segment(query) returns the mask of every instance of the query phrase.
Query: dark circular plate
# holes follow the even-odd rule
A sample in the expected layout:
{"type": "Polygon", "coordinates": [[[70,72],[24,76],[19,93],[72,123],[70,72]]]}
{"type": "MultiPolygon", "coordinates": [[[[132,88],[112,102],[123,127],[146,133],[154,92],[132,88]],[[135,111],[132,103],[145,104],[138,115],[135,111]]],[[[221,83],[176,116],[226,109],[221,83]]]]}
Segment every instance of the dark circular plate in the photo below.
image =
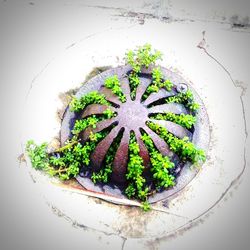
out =
{"type": "MultiPolygon", "coordinates": [[[[150,160],[148,152],[143,142],[140,138],[142,130],[149,134],[160,154],[169,156],[176,165],[172,174],[177,177],[177,182],[175,186],[153,195],[149,197],[148,202],[153,203],[165,199],[175,194],[185,187],[198,173],[198,168],[190,168],[190,163],[183,163],[177,155],[172,152],[166,142],[162,139],[146,125],[146,121],[150,121],[149,114],[158,113],[171,112],[177,114],[188,114],[191,112],[181,104],[171,103],[167,104],[162,101],[167,97],[173,96],[188,89],[192,91],[195,101],[200,104],[200,108],[196,117],[197,121],[194,127],[190,130],[172,122],[166,121],[152,120],[156,123],[167,128],[167,130],[179,138],[186,136],[198,147],[207,150],[209,139],[209,126],[208,117],[203,103],[195,90],[179,75],[165,68],[161,67],[164,79],[168,79],[175,85],[170,92],[160,88],[159,92],[150,94],[146,100],[142,100],[143,95],[152,80],[151,69],[143,69],[139,75],[140,83],[137,88],[135,100],[131,100],[128,75],[132,69],[128,66],[121,66],[106,71],[94,77],[81,87],[76,94],[77,99],[92,91],[97,91],[105,95],[106,99],[114,105],[110,108],[117,113],[116,117],[99,122],[95,129],[86,128],[81,135],[84,142],[89,138],[90,132],[99,132],[113,125],[115,125],[106,137],[100,141],[91,156],[91,167],[95,170],[100,169],[109,148],[116,137],[121,130],[123,131],[121,141],[115,155],[113,163],[113,170],[111,178],[111,185],[95,185],[88,176],[79,175],[76,179],[84,188],[91,191],[100,192],[109,195],[125,198],[121,190],[126,183],[126,176],[128,157],[128,149],[130,132],[134,131],[138,143],[140,147],[140,155],[147,172],[150,168],[150,160]],[[117,75],[121,83],[121,87],[126,97],[126,102],[122,103],[117,96],[113,94],[111,90],[104,87],[104,82],[106,78],[115,74],[117,75]]],[[[80,115],[71,111],[67,108],[62,122],[61,133],[61,143],[64,144],[66,140],[72,137],[71,130],[73,129],[76,119],[83,118],[93,114],[102,114],[108,107],[104,105],[92,104],[85,108],[80,115]]]]}

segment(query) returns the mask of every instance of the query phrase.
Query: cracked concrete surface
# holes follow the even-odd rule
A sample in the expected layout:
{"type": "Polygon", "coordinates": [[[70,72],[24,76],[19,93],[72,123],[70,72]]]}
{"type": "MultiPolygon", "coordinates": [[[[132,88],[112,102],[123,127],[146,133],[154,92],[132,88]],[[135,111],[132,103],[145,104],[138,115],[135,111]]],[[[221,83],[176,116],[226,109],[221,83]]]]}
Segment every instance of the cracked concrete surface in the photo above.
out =
{"type": "MultiPolygon", "coordinates": [[[[245,196],[249,187],[249,155],[247,149],[249,145],[248,133],[249,115],[249,60],[249,15],[244,0],[237,4],[231,2],[225,9],[225,3],[198,3],[192,0],[188,7],[182,1],[138,1],[131,3],[120,1],[71,1],[47,3],[41,3],[34,1],[30,4],[25,2],[14,3],[6,1],[1,3],[2,18],[6,22],[11,17],[10,27],[3,26],[6,39],[3,48],[10,48],[3,54],[7,65],[18,65],[18,69],[6,71],[3,80],[10,80],[12,85],[1,85],[2,104],[5,108],[11,90],[19,107],[15,107],[18,121],[22,124],[21,129],[16,130],[16,124],[9,125],[14,131],[12,137],[6,140],[11,150],[3,149],[5,166],[10,166],[9,170],[3,173],[2,190],[9,190],[9,195],[5,194],[4,225],[0,247],[4,249],[19,247],[25,249],[52,249],[58,247],[81,249],[87,246],[97,249],[184,249],[188,246],[193,249],[203,249],[205,244],[211,249],[222,249],[239,246],[244,250],[249,242],[246,231],[249,226],[249,199],[245,196]],[[121,64],[124,50],[145,42],[149,42],[164,52],[164,60],[161,64],[181,73],[195,88],[203,100],[209,114],[212,137],[208,154],[208,161],[197,177],[180,196],[168,202],[167,213],[153,211],[146,215],[136,208],[113,206],[107,203],[49,186],[46,178],[33,171],[31,175],[34,180],[30,180],[27,167],[17,168],[16,157],[21,150],[19,142],[23,142],[28,138],[46,141],[56,135],[60,127],[55,122],[55,110],[48,107],[60,107],[57,99],[58,93],[79,85],[91,69],[96,66],[121,64]],[[7,237],[13,233],[17,235],[16,240],[11,242],[7,237]],[[20,37],[19,43],[11,44],[15,36],[20,37]],[[15,181],[15,185],[7,189],[11,179],[15,181]],[[46,237],[46,241],[40,238],[39,231],[46,237]],[[18,24],[25,13],[27,19],[18,24]],[[18,26],[22,27],[22,33],[18,33],[18,26]],[[13,220],[18,226],[13,229],[13,220]],[[21,104],[26,100],[25,109],[21,104]],[[38,34],[37,30],[42,30],[43,34],[38,34]],[[243,216],[235,216],[235,211],[243,216]],[[28,241],[28,234],[33,240],[28,241]],[[193,238],[200,239],[193,243],[193,238]],[[34,27],[30,21],[35,21],[34,27]],[[46,19],[43,18],[46,11],[46,19]]],[[[4,127],[1,131],[8,131],[9,127],[4,127]]],[[[6,120],[10,118],[7,112],[6,120]]]]}

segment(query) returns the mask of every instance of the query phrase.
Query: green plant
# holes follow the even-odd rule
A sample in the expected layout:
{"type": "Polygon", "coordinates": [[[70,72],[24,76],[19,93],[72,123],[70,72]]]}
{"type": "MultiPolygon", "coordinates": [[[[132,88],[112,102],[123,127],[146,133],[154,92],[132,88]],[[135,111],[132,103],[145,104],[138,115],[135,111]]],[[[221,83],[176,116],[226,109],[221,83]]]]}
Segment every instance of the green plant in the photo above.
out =
{"type": "Polygon", "coordinates": [[[104,117],[107,119],[111,119],[111,118],[116,116],[116,113],[110,109],[108,107],[103,113],[104,117]]]}
{"type": "Polygon", "coordinates": [[[55,156],[51,156],[49,159],[50,164],[47,170],[48,174],[52,176],[57,176],[62,180],[67,180],[71,178],[76,176],[79,172],[80,163],[78,157],[80,157],[76,154],[79,153],[78,150],[80,151],[81,144],[79,143],[74,147],[74,151],[73,155],[70,149],[65,150],[62,155],[55,156]]]}
{"type": "Polygon", "coordinates": [[[189,140],[186,136],[182,139],[180,139],[174,136],[174,135],[167,131],[167,129],[159,125],[152,122],[148,122],[147,124],[149,128],[150,128],[154,131],[163,139],[167,142],[170,147],[171,150],[179,155],[182,159],[186,161],[188,160],[195,164],[206,161],[206,157],[204,151],[200,149],[197,149],[193,143],[189,141],[189,140]]]}
{"type": "Polygon", "coordinates": [[[129,146],[129,158],[126,177],[129,182],[129,184],[125,192],[126,193],[128,197],[137,197],[142,200],[146,200],[148,195],[149,189],[145,184],[146,184],[146,179],[142,176],[144,168],[143,164],[143,160],[139,154],[140,150],[139,145],[136,141],[136,139],[134,133],[131,133],[130,137],[129,146]]]}
{"type": "Polygon", "coordinates": [[[75,97],[73,97],[71,102],[70,103],[70,110],[73,111],[78,112],[84,109],[87,105],[92,104],[99,104],[106,105],[110,106],[110,104],[106,99],[104,95],[97,92],[97,91],[93,91],[83,96],[78,99],[75,97]]]}
{"type": "Polygon", "coordinates": [[[107,131],[102,131],[104,132],[101,132],[90,135],[90,141],[88,141],[84,144],[83,149],[83,151],[82,160],[85,165],[85,166],[89,166],[90,162],[90,155],[94,150],[98,142],[105,137],[108,133],[107,131]]]}
{"type": "Polygon", "coordinates": [[[169,80],[163,80],[163,74],[159,67],[157,68],[153,68],[152,73],[152,79],[153,79],[151,84],[150,84],[146,90],[146,91],[143,96],[143,100],[144,100],[152,93],[157,92],[162,88],[166,89],[167,91],[171,91],[171,90],[173,87],[173,83],[169,80]]]}
{"type": "Polygon", "coordinates": [[[140,72],[142,67],[144,67],[148,68],[151,64],[155,64],[156,61],[162,58],[162,54],[160,51],[156,50],[152,50],[152,46],[150,44],[146,44],[142,46],[138,46],[133,52],[133,50],[129,50],[126,54],[126,58],[125,59],[127,64],[131,65],[132,68],[135,73],[139,73],[140,72]]]}
{"type": "Polygon", "coordinates": [[[132,100],[134,100],[136,95],[136,90],[139,84],[140,84],[140,80],[137,73],[132,71],[129,75],[129,80],[131,92],[130,95],[132,100]]]}
{"type": "MultiPolygon", "coordinates": [[[[107,131],[103,131],[98,133],[90,133],[89,139],[84,145],[78,142],[78,136],[80,132],[90,126],[90,127],[95,128],[97,123],[105,119],[110,119],[117,114],[108,108],[104,111],[102,115],[96,116],[97,115],[90,116],[84,119],[76,120],[73,130],[71,131],[74,137],[66,143],[66,145],[56,150],[52,155],[47,153],[47,144],[36,145],[33,141],[28,141],[26,146],[26,150],[28,154],[31,159],[32,166],[36,169],[43,170],[52,176],[58,176],[62,180],[67,180],[77,175],[81,166],[88,166],[90,162],[90,155],[93,151],[99,141],[107,135],[107,131]]],[[[107,105],[109,105],[104,96],[96,92],[92,92],[79,99],[73,99],[70,105],[71,109],[77,112],[83,109],[90,104],[97,103],[107,105]]]]}
{"type": "Polygon", "coordinates": [[[142,205],[142,209],[146,212],[150,211],[151,209],[151,207],[148,201],[145,201],[141,203],[142,205]]]}
{"type": "Polygon", "coordinates": [[[192,127],[196,122],[196,117],[192,115],[180,113],[182,114],[178,115],[177,115],[170,112],[166,113],[162,113],[149,115],[151,116],[149,117],[158,120],[165,120],[175,122],[175,123],[180,125],[188,129],[191,129],[192,127]]]}
{"type": "Polygon", "coordinates": [[[115,76],[111,76],[107,78],[106,79],[104,85],[106,88],[111,89],[113,93],[119,97],[120,101],[124,103],[125,101],[126,103],[126,98],[123,92],[122,91],[120,84],[120,82],[117,75],[113,75],[115,76]]]}
{"type": "Polygon", "coordinates": [[[73,134],[77,135],[78,134],[85,129],[90,126],[93,128],[96,128],[96,124],[98,123],[99,119],[94,115],[85,119],[77,120],[76,121],[74,125],[74,127],[72,131],[72,135],[73,134]]]}
{"type": "Polygon", "coordinates": [[[26,150],[31,160],[31,164],[35,169],[42,170],[52,176],[58,176],[62,180],[67,180],[79,174],[80,167],[84,165],[88,166],[90,162],[90,154],[95,148],[98,142],[107,135],[107,132],[100,132],[94,134],[94,136],[90,136],[90,140],[83,145],[75,140],[76,138],[74,137],[63,147],[51,154],[47,153],[47,145],[48,144],[44,143],[40,145],[36,145],[33,141],[28,141],[26,148],[26,150]]]}
{"type": "Polygon", "coordinates": [[[98,116],[94,115],[88,117],[84,119],[76,120],[73,130],[72,131],[71,130],[72,134],[77,135],[82,131],[88,127],[96,128],[96,124],[101,121],[107,119],[109,119],[115,116],[116,114],[115,112],[109,109],[106,109],[103,113],[103,114],[98,116]]]}
{"type": "Polygon", "coordinates": [[[36,169],[41,170],[45,170],[47,169],[49,164],[48,158],[48,154],[46,151],[48,143],[43,143],[40,145],[34,144],[36,143],[32,140],[29,140],[26,145],[26,151],[28,155],[30,158],[32,166],[36,169]]]}
{"type": "Polygon", "coordinates": [[[195,102],[194,101],[193,92],[192,94],[191,90],[187,90],[186,92],[177,94],[178,95],[168,97],[166,100],[166,103],[178,103],[182,104],[186,107],[190,109],[191,111],[196,112],[199,108],[199,104],[195,102]]]}
{"type": "Polygon", "coordinates": [[[151,164],[152,164],[151,171],[153,173],[153,177],[155,181],[155,184],[157,189],[170,187],[175,185],[174,179],[176,178],[169,173],[169,169],[174,168],[174,163],[170,161],[170,159],[166,156],[164,156],[157,151],[150,136],[145,133],[141,136],[141,138],[145,144],[148,150],[149,151],[151,164]]]}
{"type": "MultiPolygon", "coordinates": [[[[154,85],[159,88],[164,88],[168,91],[172,90],[173,84],[170,80],[167,80],[163,81],[163,74],[159,67],[158,68],[154,68],[152,71],[152,73],[153,85],[154,85]]],[[[158,92],[158,91],[159,90],[155,91],[158,92]]]]}
{"type": "Polygon", "coordinates": [[[187,104],[187,105],[190,110],[194,112],[197,112],[199,110],[200,106],[198,103],[194,102],[190,103],[187,104]]]}
{"type": "Polygon", "coordinates": [[[137,47],[134,51],[130,50],[126,53],[125,62],[128,64],[132,67],[132,71],[129,75],[130,86],[131,92],[131,99],[134,100],[136,95],[136,89],[140,82],[138,75],[141,71],[142,67],[146,67],[147,68],[150,66],[155,64],[157,60],[161,59],[162,55],[160,51],[154,50],[152,50],[152,46],[149,44],[145,44],[145,45],[137,47]]]}

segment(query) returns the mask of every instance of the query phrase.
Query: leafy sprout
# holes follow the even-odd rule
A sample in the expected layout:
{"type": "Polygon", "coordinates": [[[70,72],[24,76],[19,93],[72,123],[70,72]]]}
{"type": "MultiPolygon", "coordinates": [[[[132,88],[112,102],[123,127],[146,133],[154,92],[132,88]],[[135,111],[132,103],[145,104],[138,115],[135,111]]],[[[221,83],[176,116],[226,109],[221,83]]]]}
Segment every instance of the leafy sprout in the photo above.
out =
{"type": "Polygon", "coordinates": [[[143,100],[144,100],[152,93],[156,92],[156,93],[162,88],[166,89],[167,91],[171,91],[171,90],[173,87],[173,83],[169,80],[168,79],[164,81],[163,78],[163,74],[159,67],[155,68],[153,68],[152,73],[152,82],[148,87],[146,90],[146,91],[143,96],[143,100]]]}
{"type": "Polygon", "coordinates": [[[154,65],[155,65],[156,61],[162,58],[162,56],[161,52],[157,50],[153,50],[151,45],[149,44],[145,44],[145,45],[137,47],[138,48],[133,51],[134,50],[130,50],[126,53],[126,57],[125,59],[126,63],[130,65],[132,67],[132,71],[129,75],[130,86],[131,92],[131,99],[134,100],[136,95],[136,90],[140,82],[138,75],[141,71],[142,67],[150,68],[148,67],[154,65]]]}
{"type": "Polygon", "coordinates": [[[114,76],[111,76],[107,78],[106,79],[104,85],[106,88],[111,89],[114,94],[118,96],[118,97],[122,103],[126,102],[126,96],[124,94],[120,85],[120,82],[117,75],[112,75],[114,76]]]}
{"type": "Polygon", "coordinates": [[[82,131],[86,129],[88,127],[96,128],[97,123],[106,119],[111,119],[111,118],[116,116],[116,113],[110,109],[109,108],[105,110],[102,115],[97,116],[95,115],[90,116],[84,119],[80,119],[75,122],[73,130],[72,131],[71,130],[72,134],[77,135],[82,131]]]}
{"type": "Polygon", "coordinates": [[[174,168],[174,163],[170,161],[170,159],[166,156],[164,156],[160,153],[158,151],[155,147],[152,140],[150,136],[145,133],[141,136],[141,137],[148,150],[150,155],[150,159],[152,167],[151,168],[151,172],[153,173],[153,177],[155,181],[156,188],[158,189],[170,187],[175,185],[175,184],[174,180],[176,178],[169,173],[169,169],[174,168]]]}
{"type": "Polygon", "coordinates": [[[126,177],[129,182],[129,184],[125,192],[128,197],[137,197],[142,200],[146,200],[148,195],[149,189],[146,185],[146,179],[142,176],[144,169],[143,160],[139,154],[140,150],[139,145],[136,141],[136,139],[134,133],[131,133],[130,137],[129,146],[129,158],[126,177]]]}
{"type": "Polygon", "coordinates": [[[186,137],[182,138],[184,139],[180,139],[174,136],[174,135],[167,131],[167,129],[159,125],[152,122],[148,122],[147,125],[154,131],[163,139],[167,142],[170,147],[171,150],[179,155],[182,159],[186,161],[190,161],[195,164],[197,164],[206,160],[206,156],[204,151],[200,149],[197,149],[193,143],[189,141],[190,140],[186,137]]]}
{"type": "Polygon", "coordinates": [[[195,113],[199,108],[199,104],[195,102],[194,101],[193,92],[192,94],[191,90],[187,90],[186,92],[180,93],[174,96],[171,96],[166,99],[166,103],[178,103],[182,104],[186,107],[190,109],[191,111],[195,113]]]}
{"type": "Polygon", "coordinates": [[[78,112],[84,109],[87,105],[92,104],[100,104],[110,106],[110,104],[106,99],[104,95],[97,92],[97,91],[93,91],[85,95],[78,99],[75,96],[70,103],[70,110],[73,111],[78,112]]]}
{"type": "Polygon", "coordinates": [[[179,115],[175,114],[171,112],[166,112],[168,113],[162,113],[149,115],[151,116],[149,117],[158,120],[164,120],[171,121],[184,127],[188,129],[191,129],[196,122],[196,117],[192,115],[182,113],[179,115]]]}
{"type": "Polygon", "coordinates": [[[151,65],[155,64],[157,60],[161,59],[162,58],[162,54],[161,52],[157,50],[153,50],[151,45],[149,44],[145,44],[145,45],[137,47],[138,48],[133,51],[134,50],[130,50],[126,53],[126,57],[125,59],[127,64],[131,65],[132,68],[135,73],[139,73],[140,72],[142,67],[146,67],[147,68],[151,65]]]}
{"type": "Polygon", "coordinates": [[[45,170],[47,169],[49,165],[47,149],[48,144],[46,143],[42,143],[41,145],[37,145],[33,140],[29,140],[26,145],[26,151],[29,157],[30,157],[31,163],[34,168],[38,170],[45,170]]]}

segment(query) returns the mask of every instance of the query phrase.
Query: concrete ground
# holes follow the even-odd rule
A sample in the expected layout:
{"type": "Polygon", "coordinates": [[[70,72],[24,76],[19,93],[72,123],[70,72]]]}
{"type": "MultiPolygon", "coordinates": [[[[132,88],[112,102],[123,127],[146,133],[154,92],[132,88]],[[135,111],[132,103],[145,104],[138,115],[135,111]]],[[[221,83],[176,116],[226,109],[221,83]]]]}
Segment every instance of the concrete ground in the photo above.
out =
{"type": "Polygon", "coordinates": [[[65,1],[1,1],[0,6],[1,51],[0,100],[2,108],[1,143],[1,220],[0,249],[248,249],[250,244],[249,235],[250,226],[249,167],[249,131],[250,38],[250,5],[249,1],[168,1],[65,1]],[[65,190],[52,184],[47,178],[32,170],[24,164],[18,164],[17,156],[23,152],[24,142],[31,137],[39,142],[49,140],[58,133],[60,126],[55,117],[56,109],[61,106],[58,101],[58,94],[72,87],[77,87],[93,67],[109,65],[115,66],[123,63],[123,55],[126,49],[148,42],[164,53],[164,59],[161,65],[180,73],[195,88],[205,104],[210,122],[211,139],[208,152],[208,160],[195,180],[177,197],[168,203],[168,208],[161,212],[154,210],[145,215],[140,209],[113,205],[78,193],[65,190]]]}

